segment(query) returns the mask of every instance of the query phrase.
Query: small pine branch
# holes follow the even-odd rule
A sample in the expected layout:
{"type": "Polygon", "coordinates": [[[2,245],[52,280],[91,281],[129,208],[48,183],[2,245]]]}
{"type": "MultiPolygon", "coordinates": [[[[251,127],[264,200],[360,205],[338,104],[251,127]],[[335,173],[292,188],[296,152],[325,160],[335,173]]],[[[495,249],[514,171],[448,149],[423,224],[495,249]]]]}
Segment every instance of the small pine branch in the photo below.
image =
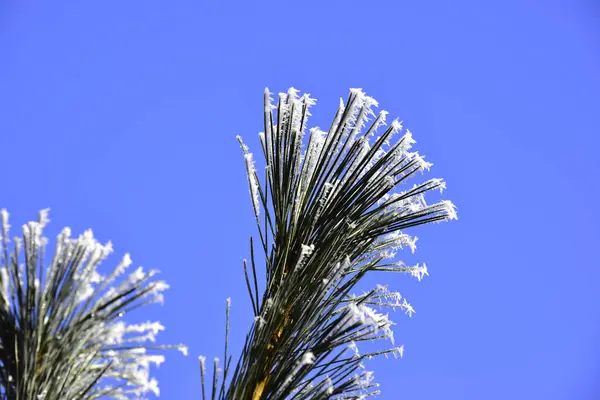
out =
{"type": "Polygon", "coordinates": [[[41,211],[38,221],[23,225],[22,236],[11,239],[15,246],[10,250],[8,212],[2,209],[1,213],[0,324],[0,398],[4,400],[22,400],[60,399],[70,400],[108,398],[120,399],[139,398],[149,392],[159,394],[157,381],[149,375],[150,364],[158,365],[165,360],[161,354],[149,354],[148,351],[176,348],[186,353],[186,346],[170,346],[152,345],[157,335],[164,327],[159,323],[125,324],[122,317],[140,306],[163,301],[162,292],[169,287],[165,282],[153,280],[157,271],[146,272],[140,267],[125,278],[122,276],[131,263],[128,253],[108,276],[99,275],[97,268],[112,251],[112,244],[101,245],[94,237],[90,229],[74,240],[69,228],[64,228],[58,236],[54,253],[49,266],[45,266],[47,239],[41,235],[48,222],[48,210],[41,211]]]}

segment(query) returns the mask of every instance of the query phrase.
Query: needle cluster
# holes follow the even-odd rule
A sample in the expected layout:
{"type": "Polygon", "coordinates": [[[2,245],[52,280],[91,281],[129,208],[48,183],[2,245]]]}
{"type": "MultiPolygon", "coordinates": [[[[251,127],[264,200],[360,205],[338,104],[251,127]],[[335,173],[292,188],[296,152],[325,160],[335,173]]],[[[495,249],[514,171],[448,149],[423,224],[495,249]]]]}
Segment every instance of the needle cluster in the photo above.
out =
{"type": "MultiPolygon", "coordinates": [[[[268,399],[359,399],[379,393],[371,372],[365,370],[363,360],[382,355],[403,356],[403,347],[394,344],[391,320],[378,309],[383,308],[399,308],[410,316],[415,312],[409,301],[382,284],[358,296],[352,291],[367,273],[378,271],[407,273],[419,279],[428,274],[426,264],[411,266],[393,261],[399,249],[408,248],[414,251],[417,238],[404,232],[414,226],[456,218],[455,206],[447,200],[429,204],[425,201],[425,193],[446,188],[443,179],[431,179],[409,185],[413,178],[430,169],[432,165],[411,148],[416,141],[397,119],[387,124],[385,111],[376,113],[377,102],[359,89],[351,89],[346,103],[342,100],[327,132],[315,127],[307,130],[307,120],[315,100],[291,87],[286,93],[280,93],[275,106],[268,88],[264,95],[264,131],[259,136],[266,167],[264,173],[258,171],[248,147],[238,138],[245,157],[249,188],[260,239],[260,247],[265,259],[264,288],[260,291],[252,238],[250,268],[244,260],[244,270],[255,317],[237,365],[233,369],[230,356],[225,352],[222,383],[218,386],[218,376],[213,379],[213,396],[218,395],[219,399],[251,400],[268,399]],[[381,351],[360,353],[359,343],[384,339],[392,345],[381,351]]],[[[215,361],[214,373],[222,372],[215,361]]]]}
{"type": "Polygon", "coordinates": [[[100,244],[89,229],[77,238],[72,238],[70,228],[64,228],[58,237],[50,263],[46,266],[48,242],[42,232],[48,221],[48,210],[40,211],[39,220],[22,225],[22,236],[9,239],[9,223],[7,210],[1,210],[0,266],[0,400],[69,400],[109,398],[120,399],[141,399],[148,393],[159,394],[157,381],[150,376],[150,365],[160,365],[164,360],[164,356],[152,352],[159,349],[175,348],[187,353],[186,346],[165,346],[153,345],[157,334],[165,328],[158,322],[128,324],[123,321],[124,315],[141,306],[163,301],[163,292],[169,286],[163,281],[153,279],[158,271],[145,271],[140,267],[125,275],[132,262],[128,253],[107,277],[99,274],[98,266],[113,252],[111,243],[100,244]]]}

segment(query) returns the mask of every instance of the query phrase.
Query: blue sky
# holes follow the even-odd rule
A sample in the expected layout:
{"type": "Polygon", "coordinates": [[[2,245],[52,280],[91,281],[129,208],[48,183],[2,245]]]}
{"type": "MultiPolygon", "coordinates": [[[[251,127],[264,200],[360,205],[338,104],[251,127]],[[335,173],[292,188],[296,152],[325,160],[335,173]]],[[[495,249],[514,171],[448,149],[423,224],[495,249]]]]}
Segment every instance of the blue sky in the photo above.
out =
{"type": "Polygon", "coordinates": [[[418,229],[418,251],[405,260],[427,262],[431,275],[419,283],[401,275],[383,278],[411,301],[418,313],[411,319],[396,312],[395,336],[406,348],[404,360],[375,360],[369,363],[383,391],[380,399],[593,399],[600,395],[597,379],[600,372],[599,219],[595,207],[599,193],[600,103],[600,9],[590,1],[419,2],[415,1],[224,2],[134,0],[93,2],[3,2],[0,6],[0,150],[3,173],[0,206],[10,209],[13,227],[34,218],[40,208],[51,207],[51,237],[65,224],[79,232],[91,227],[101,241],[113,240],[116,255],[108,260],[115,265],[122,254],[130,251],[135,263],[159,270],[171,286],[164,306],[153,306],[132,316],[131,320],[159,319],[168,329],[160,336],[162,343],[188,343],[191,355],[187,358],[174,351],[156,372],[164,399],[200,398],[197,355],[221,356],[224,325],[224,300],[233,297],[231,347],[239,349],[251,317],[240,261],[248,255],[248,235],[255,234],[242,157],[234,136],[240,134],[258,154],[257,132],[262,131],[262,94],[265,86],[278,93],[293,85],[319,99],[310,125],[326,126],[350,87],[361,87],[415,134],[416,148],[435,164],[429,176],[444,177],[449,184],[444,196],[457,204],[460,220],[418,229]]]}

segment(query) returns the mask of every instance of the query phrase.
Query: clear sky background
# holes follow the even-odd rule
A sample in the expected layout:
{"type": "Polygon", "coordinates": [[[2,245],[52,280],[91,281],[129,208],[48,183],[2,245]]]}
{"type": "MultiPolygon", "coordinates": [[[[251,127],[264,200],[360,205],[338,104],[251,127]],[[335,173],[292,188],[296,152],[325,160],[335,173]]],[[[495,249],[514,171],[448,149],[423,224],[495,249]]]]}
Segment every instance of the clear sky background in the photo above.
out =
{"type": "Polygon", "coordinates": [[[375,360],[369,363],[383,392],[380,399],[600,399],[600,275],[598,198],[600,177],[600,6],[592,1],[310,1],[151,1],[52,2],[4,0],[0,4],[0,160],[3,175],[0,187],[0,206],[9,209],[14,227],[36,217],[38,209],[51,207],[49,234],[52,239],[64,224],[78,233],[91,226],[101,241],[113,240],[115,251],[110,267],[127,251],[138,265],[158,269],[171,286],[164,306],[155,305],[130,316],[129,321],[159,319],[168,329],[159,336],[162,343],[188,343],[191,355],[187,358],[174,351],[156,373],[164,399],[199,399],[198,355],[222,356],[225,298],[233,297],[231,346],[238,351],[252,316],[241,267],[248,254],[248,236],[255,234],[242,156],[234,136],[241,134],[258,155],[257,132],[262,131],[262,93],[266,86],[277,93],[293,86],[318,98],[310,125],[327,126],[341,96],[345,98],[350,87],[362,88],[415,134],[417,149],[435,164],[428,177],[444,177],[449,184],[444,196],[457,204],[460,220],[418,229],[418,253],[402,255],[407,262],[427,262],[431,274],[420,283],[406,276],[378,276],[409,299],[418,312],[411,320],[400,312],[394,314],[396,339],[406,348],[404,360],[375,360]]]}

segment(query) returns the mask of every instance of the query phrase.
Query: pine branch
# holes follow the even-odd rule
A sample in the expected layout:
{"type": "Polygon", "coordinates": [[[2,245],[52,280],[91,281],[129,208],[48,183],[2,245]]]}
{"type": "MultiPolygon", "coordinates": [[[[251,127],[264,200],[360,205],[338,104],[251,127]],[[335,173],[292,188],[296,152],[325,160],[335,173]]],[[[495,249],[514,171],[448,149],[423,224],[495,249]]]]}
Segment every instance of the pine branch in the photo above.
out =
{"type": "MultiPolygon", "coordinates": [[[[266,166],[265,180],[261,183],[248,147],[238,138],[244,154],[252,203],[266,264],[266,280],[260,303],[256,281],[253,289],[244,263],[245,276],[255,315],[255,321],[248,334],[244,348],[229,382],[223,379],[219,399],[241,400],[318,399],[358,399],[378,394],[372,373],[364,370],[363,360],[382,355],[403,356],[403,346],[360,355],[357,342],[385,339],[394,343],[391,320],[370,306],[399,308],[411,316],[415,311],[405,298],[381,285],[362,295],[356,296],[351,292],[367,273],[377,271],[408,273],[420,279],[428,274],[425,264],[411,267],[401,262],[390,262],[398,250],[408,246],[414,252],[416,239],[403,232],[409,227],[456,218],[455,208],[448,200],[428,205],[424,196],[426,192],[445,189],[442,179],[432,179],[403,191],[396,191],[397,187],[431,167],[418,153],[409,151],[415,142],[410,131],[393,140],[403,129],[396,119],[385,130],[387,112],[375,113],[376,101],[358,89],[351,89],[347,103],[341,103],[327,133],[315,128],[311,128],[307,145],[303,148],[307,120],[315,100],[306,95],[299,97],[296,89],[281,94],[275,107],[267,88],[264,99],[264,133],[259,134],[266,166]]],[[[256,267],[252,248],[253,274],[256,267]]]]}
{"type": "Polygon", "coordinates": [[[138,398],[148,392],[159,393],[156,380],[149,376],[149,364],[160,365],[165,357],[146,351],[173,348],[186,352],[186,346],[154,346],[149,344],[164,327],[159,323],[125,324],[122,319],[125,314],[147,304],[163,301],[162,292],[169,287],[165,282],[152,280],[157,271],[144,272],[140,267],[123,280],[121,276],[132,263],[128,253],[108,277],[101,276],[96,269],[112,251],[111,242],[103,246],[95,240],[91,231],[87,231],[76,239],[70,238],[70,228],[64,228],[58,237],[53,257],[48,267],[44,267],[47,239],[41,235],[48,221],[48,210],[41,210],[39,220],[23,225],[23,238],[14,237],[14,250],[9,250],[9,232],[8,213],[2,209],[0,288],[0,398],[4,400],[18,400],[63,399],[68,400],[111,398],[119,399],[138,398]],[[24,249],[23,259],[20,252],[24,249]]]}

